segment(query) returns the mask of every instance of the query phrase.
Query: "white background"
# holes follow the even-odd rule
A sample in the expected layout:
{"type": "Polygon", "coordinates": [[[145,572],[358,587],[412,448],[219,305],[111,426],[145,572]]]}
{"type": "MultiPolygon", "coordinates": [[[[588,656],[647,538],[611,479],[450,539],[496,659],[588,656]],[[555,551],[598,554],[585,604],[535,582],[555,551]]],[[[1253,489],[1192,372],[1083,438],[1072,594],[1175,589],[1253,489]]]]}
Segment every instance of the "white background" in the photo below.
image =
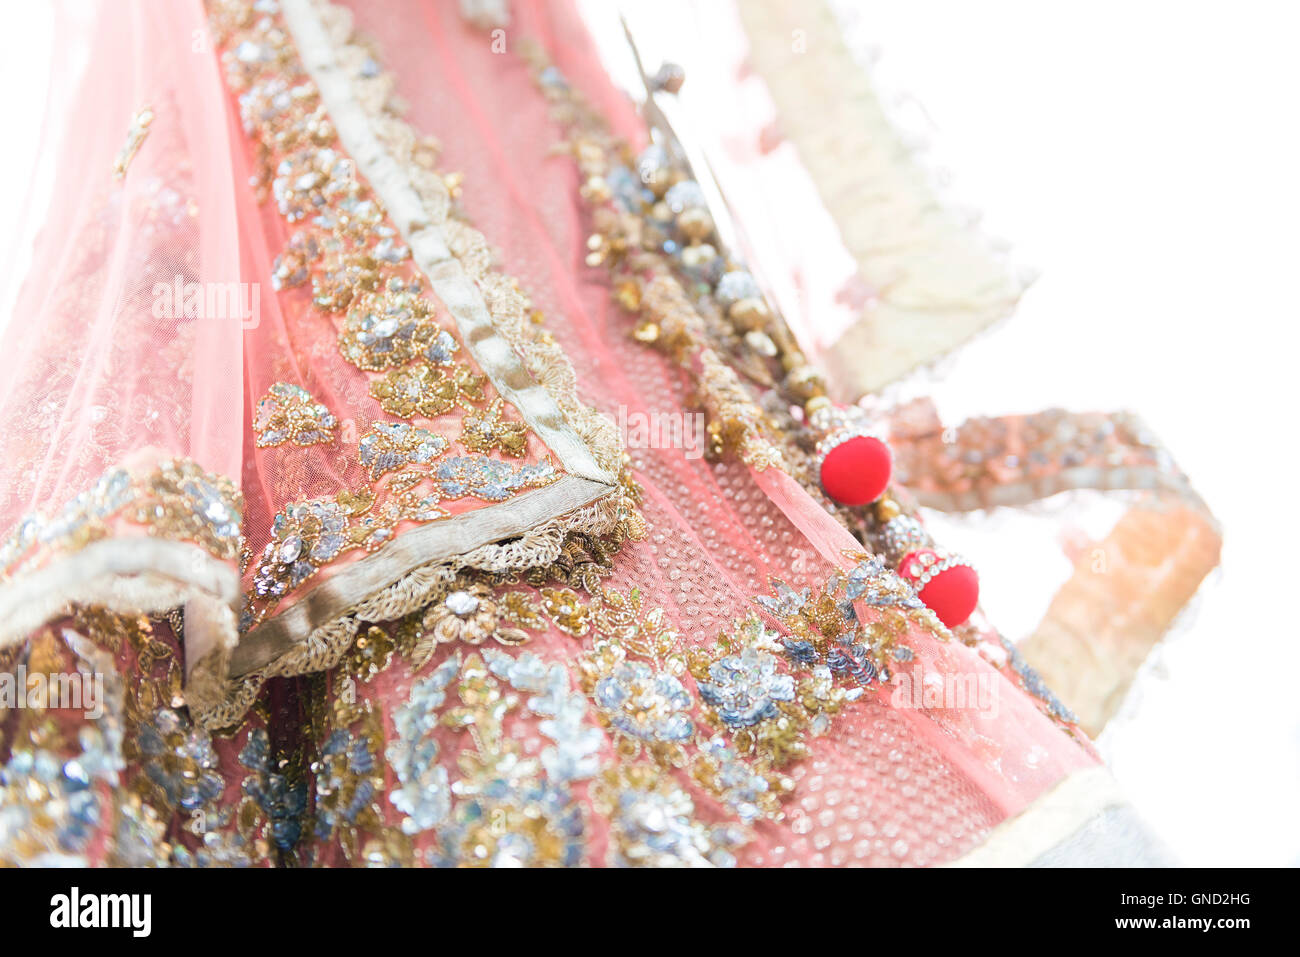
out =
{"type": "MultiPolygon", "coordinates": [[[[1123,720],[1100,741],[1116,774],[1148,821],[1187,864],[1300,864],[1300,658],[1296,562],[1296,333],[1300,255],[1299,8],[1282,4],[951,2],[889,0],[856,4],[854,41],[876,49],[875,74],[892,107],[930,142],[925,155],[953,200],[982,210],[984,230],[1011,243],[1016,261],[1034,266],[1038,276],[1014,318],[948,363],[939,396],[980,395],[983,413],[1029,411],[1053,405],[1082,409],[1137,409],[1171,450],[1226,529],[1223,570],[1200,596],[1193,620],[1159,650],[1142,675],[1123,720]]],[[[33,149],[45,108],[46,64],[55,39],[46,5],[8,3],[0,56],[7,110],[0,212],[1,275],[21,274],[30,237],[9,228],[28,200],[41,207],[52,172],[33,149]]],[[[0,321],[9,321],[10,281],[0,288],[0,321]]]]}
{"type": "Polygon", "coordinates": [[[1300,376],[1296,326],[1300,319],[1300,107],[1300,6],[1282,4],[966,2],[857,3],[855,39],[875,47],[877,81],[903,115],[917,116],[931,143],[928,155],[953,196],[982,210],[984,230],[1011,243],[1016,261],[1033,265],[1038,275],[1012,321],[950,362],[941,389],[945,395],[979,394],[988,414],[1049,407],[1137,410],[1172,452],[1226,529],[1222,572],[1203,590],[1190,623],[1161,649],[1139,679],[1125,719],[1100,741],[1117,777],[1153,827],[1187,864],[1300,864],[1300,603],[1300,572],[1293,558],[1297,533],[1296,381],[1300,376]]]}

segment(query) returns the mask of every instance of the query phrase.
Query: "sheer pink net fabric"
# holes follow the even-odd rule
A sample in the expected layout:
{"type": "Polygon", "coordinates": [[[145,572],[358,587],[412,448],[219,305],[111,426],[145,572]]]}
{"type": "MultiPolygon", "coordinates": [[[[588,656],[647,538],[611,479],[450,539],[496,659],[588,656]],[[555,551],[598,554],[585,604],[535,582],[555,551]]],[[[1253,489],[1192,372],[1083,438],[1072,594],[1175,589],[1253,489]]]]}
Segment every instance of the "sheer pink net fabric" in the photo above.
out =
{"type": "Polygon", "coordinates": [[[48,509],[85,490],[103,471],[141,453],[192,458],[210,471],[238,477],[242,464],[244,412],[238,389],[243,361],[243,328],[238,314],[206,316],[169,299],[176,283],[216,286],[239,281],[258,267],[256,251],[266,240],[240,230],[238,211],[247,201],[247,180],[235,131],[227,121],[226,96],[214,58],[191,50],[192,38],[205,36],[205,17],[197,2],[101,10],[76,110],[45,131],[41,151],[61,172],[37,242],[30,277],[20,291],[3,343],[10,374],[0,386],[0,404],[10,425],[0,481],[5,527],[34,509],[48,509]],[[145,109],[158,118],[119,180],[113,169],[134,120],[145,109]]]}

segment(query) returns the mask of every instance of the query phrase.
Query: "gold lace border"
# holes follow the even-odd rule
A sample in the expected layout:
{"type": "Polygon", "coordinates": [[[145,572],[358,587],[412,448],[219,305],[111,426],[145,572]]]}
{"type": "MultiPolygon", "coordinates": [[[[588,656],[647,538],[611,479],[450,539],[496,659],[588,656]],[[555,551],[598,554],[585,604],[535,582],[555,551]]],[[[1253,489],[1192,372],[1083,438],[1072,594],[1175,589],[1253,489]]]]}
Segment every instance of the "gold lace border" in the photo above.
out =
{"type": "Polygon", "coordinates": [[[444,205],[431,201],[416,184],[421,171],[399,153],[390,135],[400,121],[382,106],[367,108],[340,62],[351,40],[345,10],[313,0],[289,0],[281,4],[281,18],[343,146],[411,250],[413,261],[452,316],[463,344],[495,387],[554,455],[564,474],[552,485],[515,496],[508,502],[407,531],[376,552],[350,564],[242,637],[228,656],[214,656],[196,669],[203,678],[187,695],[201,723],[222,726],[242,714],[263,677],[306,673],[332,667],[350,645],[360,620],[387,620],[418,608],[439,576],[459,567],[518,569],[553,561],[567,531],[599,532],[616,524],[622,512],[620,487],[615,473],[622,449],[611,422],[579,403],[569,361],[553,344],[530,337],[515,319],[518,291],[504,288],[501,274],[474,272],[464,261],[481,238],[468,227],[448,222],[444,205]]]}
{"type": "Polygon", "coordinates": [[[260,670],[307,639],[320,626],[351,613],[365,600],[423,567],[448,561],[483,547],[521,535],[557,516],[574,512],[608,497],[610,490],[605,484],[567,474],[551,485],[518,495],[508,506],[480,509],[411,530],[376,552],[362,558],[307,593],[299,601],[244,636],[231,656],[230,676],[240,678],[260,670]]]}

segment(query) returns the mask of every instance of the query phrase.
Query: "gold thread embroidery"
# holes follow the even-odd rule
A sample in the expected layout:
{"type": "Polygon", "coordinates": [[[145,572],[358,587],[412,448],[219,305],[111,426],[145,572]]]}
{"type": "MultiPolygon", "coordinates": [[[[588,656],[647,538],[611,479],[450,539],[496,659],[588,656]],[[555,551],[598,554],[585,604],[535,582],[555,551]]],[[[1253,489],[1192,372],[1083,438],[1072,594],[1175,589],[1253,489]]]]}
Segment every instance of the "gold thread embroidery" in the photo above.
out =
{"type": "MultiPolygon", "coordinates": [[[[469,403],[483,399],[486,377],[474,374],[468,367],[437,368],[422,362],[417,364],[392,370],[382,377],[372,380],[369,389],[370,395],[378,400],[385,412],[403,418],[409,418],[417,414],[432,419],[457,407],[472,408],[469,403]]],[[[487,451],[467,446],[473,451],[487,451]]]]}
{"type": "Polygon", "coordinates": [[[23,518],[0,546],[0,565],[8,575],[15,573],[22,562],[38,550],[76,551],[111,534],[110,523],[118,517],[145,527],[151,535],[169,539],[194,541],[219,559],[229,560],[239,556],[243,496],[232,480],[206,471],[189,459],[164,460],[153,471],[138,478],[121,466],[108,471],[89,489],[71,499],[49,517],[37,512],[23,518]]]}
{"type": "Polygon", "coordinates": [[[114,160],[113,169],[114,178],[119,181],[124,179],[129,167],[148,135],[154,118],[154,113],[151,107],[143,107],[133,117],[124,144],[114,160]]]}
{"type": "Polygon", "coordinates": [[[338,426],[338,420],[323,404],[315,400],[306,389],[289,383],[277,382],[270,386],[267,393],[258,403],[253,422],[257,448],[272,447],[288,443],[304,446],[329,443],[334,440],[333,430],[338,426]]]}
{"type": "Polygon", "coordinates": [[[421,356],[437,361],[447,361],[439,358],[460,347],[434,320],[434,306],[418,294],[418,284],[406,285],[394,280],[385,292],[368,294],[353,305],[339,334],[339,349],[345,359],[365,371],[378,372],[404,365],[421,356]]]}
{"type": "Polygon", "coordinates": [[[484,411],[475,411],[462,416],[462,433],[459,440],[461,445],[472,451],[483,452],[498,450],[504,454],[516,457],[524,455],[527,449],[528,428],[522,423],[503,420],[504,402],[498,395],[484,411]]]}
{"type": "Polygon", "coordinates": [[[358,461],[369,468],[369,477],[373,482],[382,475],[413,464],[429,464],[449,447],[447,440],[432,432],[403,423],[375,422],[370,432],[360,440],[358,461]]]}

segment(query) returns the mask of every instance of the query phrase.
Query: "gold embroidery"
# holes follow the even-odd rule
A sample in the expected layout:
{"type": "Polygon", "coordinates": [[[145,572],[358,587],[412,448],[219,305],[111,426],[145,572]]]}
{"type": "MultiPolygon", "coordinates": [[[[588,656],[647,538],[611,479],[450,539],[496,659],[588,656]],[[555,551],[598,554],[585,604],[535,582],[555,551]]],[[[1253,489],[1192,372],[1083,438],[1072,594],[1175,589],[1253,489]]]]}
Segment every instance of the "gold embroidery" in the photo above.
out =
{"type": "MultiPolygon", "coordinates": [[[[418,413],[427,418],[433,418],[446,413],[458,406],[469,408],[469,403],[483,399],[486,377],[474,374],[468,367],[436,368],[423,362],[418,364],[389,371],[384,377],[373,380],[370,386],[370,395],[379,400],[384,412],[407,419],[418,413]]],[[[475,449],[467,445],[472,450],[485,452],[489,449],[475,449]]]]}
{"type": "Polygon", "coordinates": [[[92,720],[70,721],[67,711],[55,718],[55,703],[22,712],[0,776],[0,805],[8,826],[0,847],[0,861],[23,864],[76,863],[115,866],[243,866],[267,862],[277,849],[291,849],[299,837],[306,796],[305,784],[292,768],[269,766],[273,757],[264,730],[250,728],[238,760],[246,771],[235,802],[226,798],[233,768],[214,746],[213,735],[192,725],[179,696],[181,670],[175,637],[149,619],[77,607],[70,625],[43,630],[26,642],[27,664],[31,671],[51,675],[76,671],[102,681],[101,713],[92,720]]]}
{"type": "Polygon", "coordinates": [[[231,561],[239,556],[241,541],[241,525],[244,501],[243,494],[231,479],[204,470],[191,460],[175,459],[163,463],[144,480],[133,520],[148,527],[151,534],[173,539],[193,540],[218,558],[231,561]]]}
{"type": "Polygon", "coordinates": [[[471,496],[490,502],[502,501],[522,490],[552,484],[559,476],[549,461],[519,466],[481,456],[460,456],[432,461],[445,447],[446,441],[433,433],[401,423],[376,423],[376,430],[363,439],[362,460],[378,478],[393,472],[379,488],[339,492],[334,498],[291,503],[273,521],[273,538],[266,546],[253,579],[253,595],[245,607],[240,626],[244,632],[264,620],[281,599],[345,552],[360,548],[371,553],[393,539],[397,525],[405,521],[428,522],[448,517],[448,512],[438,504],[444,499],[471,496]],[[433,464],[428,473],[406,467],[433,464]]]}
{"type": "Polygon", "coordinates": [[[333,500],[325,499],[290,504],[274,518],[272,540],[265,546],[253,580],[253,595],[246,605],[239,627],[245,631],[264,618],[284,596],[342,554],[357,548],[372,552],[391,539],[397,524],[403,521],[429,521],[446,516],[446,511],[438,507],[439,497],[436,493],[421,494],[412,488],[423,478],[418,475],[395,475],[381,498],[370,491],[339,493],[333,500]]]}
{"type": "Polygon", "coordinates": [[[472,585],[452,591],[441,600],[430,605],[423,618],[424,636],[416,643],[412,656],[412,662],[417,668],[425,663],[439,644],[461,641],[471,645],[479,645],[489,638],[506,645],[521,644],[528,639],[527,633],[518,628],[502,626],[501,622],[505,617],[490,589],[482,585],[472,585]]]}
{"type": "Polygon", "coordinates": [[[380,263],[366,251],[329,250],[321,258],[315,238],[299,239],[303,234],[295,234],[288,248],[276,262],[277,273],[283,271],[287,277],[302,276],[314,262],[319,262],[319,268],[311,274],[313,305],[328,313],[336,313],[346,311],[355,298],[378,289],[382,278],[380,263]]]}
{"type": "Polygon", "coordinates": [[[147,137],[154,118],[154,111],[148,107],[144,107],[134,115],[124,144],[115,159],[113,167],[114,178],[120,181],[124,179],[128,168],[147,137]]]}
{"type": "Polygon", "coordinates": [[[542,607],[549,616],[556,627],[567,634],[576,637],[586,634],[590,627],[591,608],[579,600],[579,596],[571,589],[562,589],[544,588],[541,592],[543,599],[542,607]]]}
{"type": "Polygon", "coordinates": [[[24,560],[46,550],[76,551],[111,534],[110,523],[119,518],[146,527],[150,534],[166,539],[194,541],[219,559],[230,560],[240,553],[243,495],[230,479],[207,472],[189,459],[164,460],[150,473],[136,479],[126,468],[114,468],[103,474],[91,488],[73,498],[51,516],[34,513],[21,520],[0,547],[0,565],[11,575],[24,560]]]}
{"type": "Polygon", "coordinates": [[[579,192],[592,213],[586,264],[608,269],[616,303],[637,317],[632,337],[661,351],[688,369],[699,384],[699,400],[707,416],[710,455],[735,454],[754,469],[780,468],[793,474],[815,498],[822,499],[816,472],[798,440],[806,425],[789,414],[789,407],[827,402],[824,379],[808,363],[789,330],[767,305],[754,278],[728,260],[727,250],[722,250],[702,190],[672,154],[656,142],[637,157],[611,135],[602,118],[589,107],[535,44],[524,48],[540,89],[551,103],[554,117],[568,133],[567,149],[576,160],[583,183],[579,192]]]}
{"type": "Polygon", "coordinates": [[[491,402],[485,411],[468,413],[462,417],[462,433],[459,440],[461,445],[472,451],[489,452],[496,449],[508,455],[519,457],[527,451],[528,428],[522,423],[502,421],[504,401],[498,396],[491,402]]]}
{"type": "MultiPolygon", "coordinates": [[[[245,0],[212,0],[212,22],[230,87],[239,96],[241,115],[256,152],[258,193],[269,194],[288,221],[301,224],[275,265],[275,281],[281,289],[311,283],[313,304],[325,314],[346,314],[336,324],[342,351],[365,372],[389,373],[413,363],[448,367],[462,346],[417,305],[389,311],[386,301],[406,295],[421,296],[412,259],[378,200],[337,147],[338,140],[314,78],[305,71],[293,43],[301,34],[331,63],[374,54],[343,30],[319,31],[334,8],[293,4],[281,13],[258,14],[245,0]]],[[[495,270],[487,242],[450,207],[456,183],[434,170],[436,143],[409,130],[377,91],[389,81],[376,71],[345,71],[351,95],[332,85],[330,103],[357,105],[374,135],[419,199],[402,212],[408,217],[416,211],[443,236],[463,285],[482,298],[491,327],[545,389],[524,419],[546,424],[545,438],[561,440],[561,451],[582,467],[580,476],[560,474],[550,460],[517,466],[478,455],[440,457],[421,477],[434,488],[428,499],[469,496],[496,503],[520,491],[561,481],[563,488],[543,499],[574,503],[520,537],[478,547],[473,561],[488,567],[531,567],[553,555],[552,530],[564,536],[575,580],[594,581],[607,570],[608,557],[624,539],[645,534],[615,430],[608,420],[579,402],[572,368],[554,338],[529,319],[535,314],[516,281],[495,270]],[[608,496],[608,483],[590,477],[602,473],[617,477],[624,488],[608,496]]],[[[339,494],[374,495],[370,511],[349,517],[346,534],[355,547],[378,548],[392,533],[392,513],[419,510],[418,489],[400,472],[381,474],[386,487],[339,494]]],[[[261,674],[296,673],[335,665],[352,641],[356,626],[343,617],[305,625],[311,636],[258,669],[261,674]]],[[[412,582],[407,575],[365,601],[387,620],[409,615],[435,593],[426,581],[412,582]]],[[[204,722],[225,722],[245,708],[256,681],[245,682],[222,707],[205,713],[204,722]]],[[[491,449],[509,456],[520,440],[507,408],[493,428],[491,449]]],[[[282,593],[257,593],[241,621],[245,628],[261,623],[282,593]]],[[[270,589],[292,568],[269,562],[259,579],[270,589]]],[[[466,447],[473,451],[479,415],[471,424],[466,447]]],[[[413,419],[399,406],[384,411],[413,419]]],[[[517,404],[521,398],[503,393],[504,403],[517,404]]],[[[445,515],[433,505],[428,517],[445,515]]]]}
{"type": "Polygon", "coordinates": [[[435,322],[433,306],[418,294],[418,285],[406,286],[393,280],[383,294],[368,294],[353,305],[339,334],[339,349],[344,358],[362,370],[376,372],[404,365],[421,356],[433,359],[455,350],[459,345],[435,322]]]}
{"type": "Polygon", "coordinates": [[[388,667],[398,644],[388,632],[377,626],[370,626],[355,639],[343,665],[346,671],[367,683],[376,675],[388,667]]]}
{"type": "Polygon", "coordinates": [[[307,390],[289,383],[278,382],[271,385],[267,393],[258,403],[253,423],[257,447],[273,447],[289,442],[303,446],[328,443],[334,440],[333,431],[338,423],[336,417],[321,403],[316,401],[307,390]]]}
{"type": "Polygon", "coordinates": [[[369,467],[369,478],[374,481],[384,474],[414,464],[428,464],[449,447],[447,440],[427,430],[414,427],[404,423],[375,422],[370,433],[361,438],[358,457],[361,464],[369,467]]]}
{"type": "Polygon", "coordinates": [[[748,835],[743,829],[730,825],[709,825],[696,820],[694,803],[686,790],[654,764],[637,763],[615,766],[604,771],[592,788],[593,805],[611,821],[611,863],[622,866],[646,867],[735,866],[734,850],[746,842],[748,835]]]}

